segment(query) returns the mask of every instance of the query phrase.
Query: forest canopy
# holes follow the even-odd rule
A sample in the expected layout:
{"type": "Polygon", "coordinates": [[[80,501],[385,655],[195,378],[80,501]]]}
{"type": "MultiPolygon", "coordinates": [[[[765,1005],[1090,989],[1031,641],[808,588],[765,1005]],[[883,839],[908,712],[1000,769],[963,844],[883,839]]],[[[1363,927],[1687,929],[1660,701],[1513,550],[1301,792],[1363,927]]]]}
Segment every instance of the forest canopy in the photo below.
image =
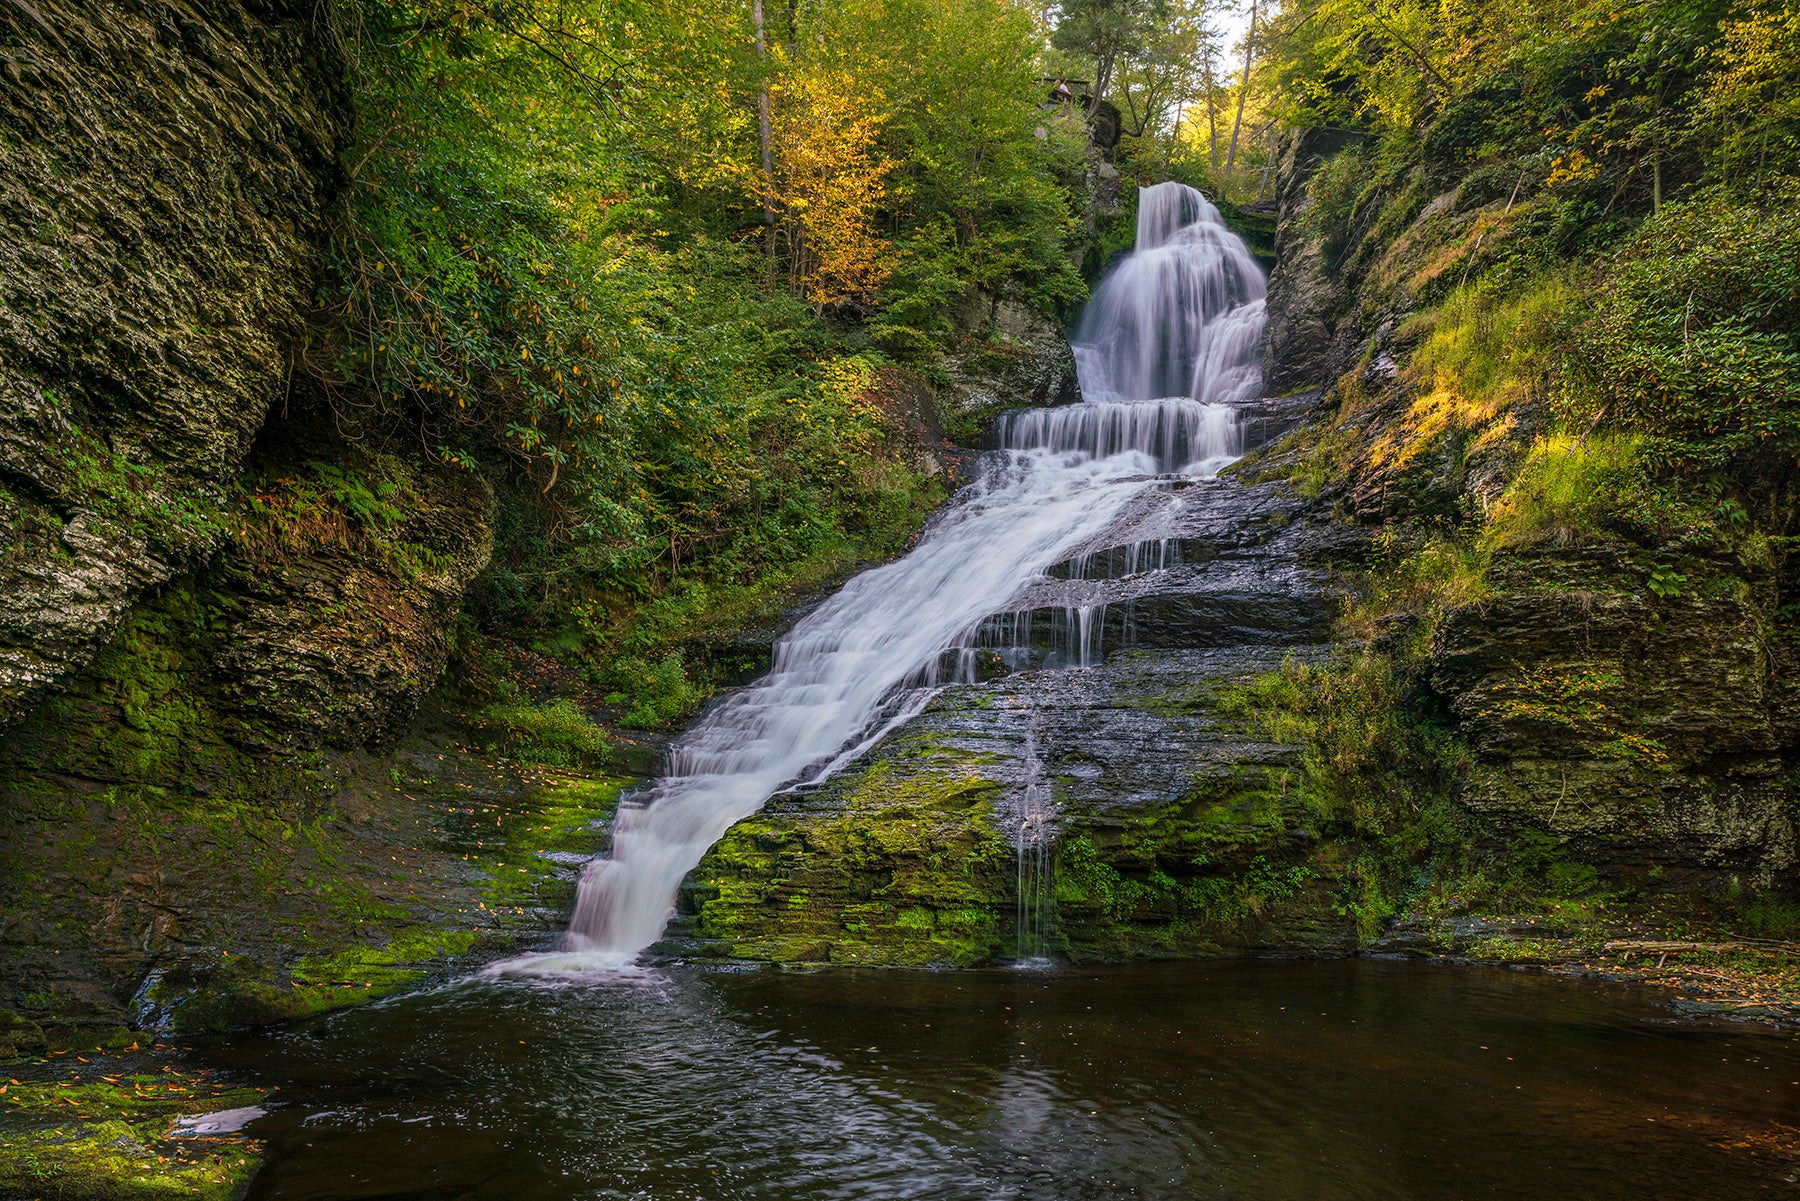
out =
{"type": "MultiPolygon", "coordinates": [[[[1800,16],[1778,0],[1545,0],[1424,4],[1411,0],[1074,0],[1042,7],[1009,0],[506,0],[342,0],[333,24],[351,66],[357,124],[305,370],[341,428],[414,439],[431,455],[501,481],[501,546],[473,607],[491,620],[619,642],[618,616],[652,601],[701,612],[725,590],[759,588],[896,547],[936,495],[881,449],[893,433],[873,397],[895,369],[941,380],[959,305],[973,295],[1006,295],[1056,320],[1071,317],[1105,255],[1129,243],[1133,184],[1178,179],[1240,204],[1273,198],[1272,163],[1283,131],[1324,125],[1365,139],[1313,182],[1320,218],[1415,212],[1429,194],[1455,186],[1533,203],[1494,280],[1631,245],[1657,252],[1621,273],[1595,324],[1565,342],[1571,363],[1597,381],[1586,410],[1687,439],[1670,460],[1724,462],[1699,444],[1727,425],[1738,451],[1776,439],[1797,449],[1792,295],[1737,288],[1729,267],[1689,306],[1683,284],[1714,214],[1747,255],[1760,214],[1787,204],[1800,148],[1800,16]],[[1691,365],[1697,312],[1713,342],[1754,355],[1755,371],[1691,365]],[[1622,354],[1657,392],[1620,391],[1622,354]]],[[[1779,260],[1792,222],[1774,227],[1779,260]]]]}

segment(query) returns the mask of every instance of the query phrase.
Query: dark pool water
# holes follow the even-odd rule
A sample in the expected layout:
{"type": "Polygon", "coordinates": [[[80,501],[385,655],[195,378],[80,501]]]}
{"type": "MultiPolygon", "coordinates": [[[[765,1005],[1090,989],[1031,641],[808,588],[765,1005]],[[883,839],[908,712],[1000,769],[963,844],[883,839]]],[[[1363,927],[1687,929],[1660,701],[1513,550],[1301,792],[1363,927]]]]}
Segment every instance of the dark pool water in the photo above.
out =
{"type": "Polygon", "coordinates": [[[577,1198],[1195,1198],[1284,1199],[1392,1198],[1715,1199],[1800,1196],[1800,1041],[1770,1029],[1676,1022],[1638,991],[1526,972],[1363,960],[1329,963],[1178,964],[1048,972],[779,972],[669,968],[563,986],[474,981],[324,1018],[287,1031],[204,1046],[206,1058],[280,1087],[281,1109],[254,1128],[270,1145],[250,1198],[452,1198],[561,1201],[577,1198]]]}

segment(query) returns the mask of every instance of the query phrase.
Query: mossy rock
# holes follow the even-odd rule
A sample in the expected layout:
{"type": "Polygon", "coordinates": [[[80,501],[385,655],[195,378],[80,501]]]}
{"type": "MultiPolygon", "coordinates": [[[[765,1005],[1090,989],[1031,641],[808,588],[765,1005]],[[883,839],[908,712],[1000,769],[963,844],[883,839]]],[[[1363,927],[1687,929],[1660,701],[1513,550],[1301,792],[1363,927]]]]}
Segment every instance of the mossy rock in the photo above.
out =
{"type": "Polygon", "coordinates": [[[48,1048],[48,1041],[44,1032],[38,1024],[10,1010],[0,1009],[0,1060],[18,1059],[41,1053],[48,1048]]]}

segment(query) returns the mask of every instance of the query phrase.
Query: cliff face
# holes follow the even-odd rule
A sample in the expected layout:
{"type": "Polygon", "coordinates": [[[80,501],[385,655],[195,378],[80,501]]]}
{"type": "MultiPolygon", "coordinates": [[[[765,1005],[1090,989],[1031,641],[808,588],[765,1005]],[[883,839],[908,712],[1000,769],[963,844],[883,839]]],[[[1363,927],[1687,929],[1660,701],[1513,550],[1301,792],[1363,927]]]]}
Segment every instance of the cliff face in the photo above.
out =
{"type": "MultiPolygon", "coordinates": [[[[1288,137],[1282,156],[1283,259],[1271,282],[1267,356],[1278,384],[1326,383],[1335,412],[1309,446],[1322,497],[1347,535],[1384,538],[1389,560],[1461,524],[1482,577],[1472,596],[1439,612],[1403,605],[1382,621],[1421,657],[1420,676],[1469,742],[1475,764],[1460,794],[1483,837],[1498,845],[1523,833],[1545,836],[1602,871],[1677,871],[1793,885],[1799,808],[1793,640],[1781,613],[1791,585],[1763,533],[1740,516],[1737,529],[1683,515],[1540,519],[1537,528],[1519,528],[1518,513],[1547,502],[1531,447],[1548,429],[1550,384],[1533,380],[1474,397],[1431,355],[1433,335],[1461,320],[1453,293],[1506,251],[1532,215],[1541,181],[1523,173],[1509,189],[1477,177],[1436,179],[1423,167],[1333,213],[1319,210],[1339,182],[1314,183],[1333,155],[1360,151],[1354,136],[1305,132],[1288,137]]],[[[1504,332],[1461,353],[1524,356],[1555,333],[1523,323],[1508,307],[1526,304],[1503,292],[1480,299],[1473,318],[1504,332]]],[[[1659,504],[1640,491],[1594,503],[1622,510],[1659,504]]]]}
{"type": "Polygon", "coordinates": [[[0,720],[16,717],[51,684],[86,662],[121,622],[135,597],[208,554],[223,538],[222,487],[232,481],[266,415],[287,388],[289,355],[313,287],[316,247],[339,172],[335,152],[346,114],[337,60],[312,4],[148,3],[119,6],[37,0],[0,11],[0,511],[0,720]]]}
{"type": "Polygon", "coordinates": [[[344,439],[297,369],[351,113],[327,5],[254,3],[104,5],[37,0],[0,9],[0,598],[0,1005],[46,1025],[119,1021],[148,975],[183,977],[231,951],[280,974],[297,953],[385,939],[405,910],[359,907],[413,836],[392,812],[370,830],[345,825],[341,801],[354,810],[360,747],[398,740],[443,669],[465,590],[492,553],[494,497],[485,480],[405,447],[375,452],[344,439]],[[319,904],[303,921],[288,917],[300,889],[319,904]]]}

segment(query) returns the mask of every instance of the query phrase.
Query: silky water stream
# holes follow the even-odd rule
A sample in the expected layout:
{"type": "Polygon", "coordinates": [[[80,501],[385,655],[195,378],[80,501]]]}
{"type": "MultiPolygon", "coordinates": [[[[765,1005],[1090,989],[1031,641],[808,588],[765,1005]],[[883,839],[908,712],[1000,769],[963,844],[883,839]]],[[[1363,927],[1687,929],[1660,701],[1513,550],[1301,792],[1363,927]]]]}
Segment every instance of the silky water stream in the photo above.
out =
{"type": "MultiPolygon", "coordinates": [[[[1040,970],[786,972],[637,962],[661,934],[680,882],[722,833],[777,792],[827,777],[970,671],[977,651],[1025,653],[1032,617],[1016,600],[1061,563],[1069,581],[1167,569],[1180,547],[1158,540],[1090,553],[1094,539],[1148,491],[1213,476],[1239,453],[1237,406],[1256,397],[1264,277],[1199,193],[1168,183],[1142,192],[1137,247],[1099,286],[1074,338],[1085,403],[1009,415],[975,482],[944,507],[908,557],[861,574],[780,642],[769,674],[716,706],[673,747],[667,773],[616,818],[610,857],[587,866],[563,948],[506,962],[480,976],[255,1037],[211,1040],[198,1052],[220,1067],[281,1088],[279,1108],[248,1131],[269,1144],[250,1196],[257,1201],[357,1198],[567,1201],[572,1198],[753,1199],[1443,1198],[1800,1197],[1800,1046],[1772,1031],[1674,1022],[1630,989],[1519,972],[1371,961],[1132,965],[1090,970],[1044,964],[1047,859],[1055,813],[1034,742],[1011,818],[1018,863],[1018,954],[1040,970]]],[[[1066,647],[1036,665],[1077,669],[1101,656],[1099,614],[1067,613],[1066,647]]]]}

